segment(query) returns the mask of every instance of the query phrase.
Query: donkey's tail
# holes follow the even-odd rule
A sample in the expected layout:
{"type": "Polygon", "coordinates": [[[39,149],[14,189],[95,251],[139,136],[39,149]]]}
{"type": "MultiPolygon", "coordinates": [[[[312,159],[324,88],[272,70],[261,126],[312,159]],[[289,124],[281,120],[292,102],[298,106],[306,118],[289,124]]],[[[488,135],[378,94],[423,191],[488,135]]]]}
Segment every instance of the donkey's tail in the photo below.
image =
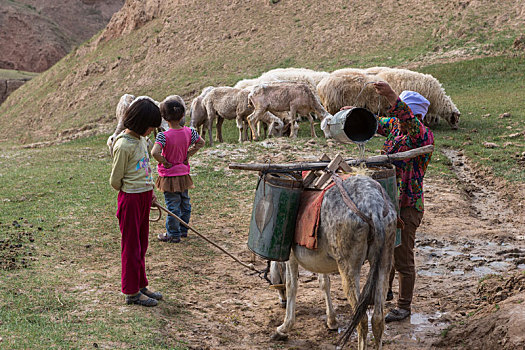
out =
{"type": "Polygon", "coordinates": [[[345,346],[351,335],[366,314],[367,309],[374,297],[374,292],[376,289],[376,285],[379,278],[379,273],[382,262],[383,251],[385,244],[385,224],[378,214],[372,214],[375,232],[374,241],[369,245],[368,249],[376,247],[373,257],[368,256],[370,263],[370,270],[368,274],[366,282],[360,295],[350,324],[336,344],[342,348],[345,346]]]}

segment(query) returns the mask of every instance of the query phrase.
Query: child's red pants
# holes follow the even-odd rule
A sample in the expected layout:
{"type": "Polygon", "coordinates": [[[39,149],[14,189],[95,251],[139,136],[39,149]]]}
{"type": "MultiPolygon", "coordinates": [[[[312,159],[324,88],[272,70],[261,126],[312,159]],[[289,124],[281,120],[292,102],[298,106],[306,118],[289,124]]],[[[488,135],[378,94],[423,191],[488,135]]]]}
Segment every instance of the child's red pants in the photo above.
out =
{"type": "Polygon", "coordinates": [[[140,193],[127,193],[120,191],[118,195],[118,208],[116,216],[119,220],[119,224],[121,233],[121,259],[122,267],[121,278],[122,292],[125,294],[134,294],[148,285],[145,269],[145,255],[148,247],[149,225],[149,216],[153,191],[149,191],[140,193]]]}

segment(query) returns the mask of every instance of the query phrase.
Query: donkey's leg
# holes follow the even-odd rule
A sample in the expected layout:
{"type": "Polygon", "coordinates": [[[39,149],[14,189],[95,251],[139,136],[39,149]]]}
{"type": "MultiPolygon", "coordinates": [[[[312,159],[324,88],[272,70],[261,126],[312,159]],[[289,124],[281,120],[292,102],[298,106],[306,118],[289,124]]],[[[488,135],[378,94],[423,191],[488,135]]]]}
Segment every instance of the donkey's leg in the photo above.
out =
{"type": "Polygon", "coordinates": [[[374,309],[373,314],[371,319],[372,331],[374,336],[374,340],[376,345],[376,349],[381,350],[382,348],[382,338],[384,330],[385,325],[384,304],[388,286],[388,279],[385,277],[389,275],[389,270],[385,271],[380,271],[375,290],[374,301],[374,309]]]}
{"type": "MultiPolygon", "coordinates": [[[[353,313],[356,311],[358,298],[360,293],[359,283],[360,275],[360,269],[363,260],[355,261],[354,262],[338,263],[339,270],[341,277],[344,292],[350,304],[353,313]]],[[[358,339],[358,350],[365,350],[367,346],[366,340],[368,331],[368,322],[367,317],[364,316],[357,327],[358,339]]]]}
{"type": "MultiPolygon", "coordinates": [[[[378,280],[376,285],[374,299],[374,311],[371,322],[375,343],[377,349],[382,349],[382,338],[385,326],[384,309],[384,305],[388,288],[389,288],[389,279],[392,266],[392,261],[396,228],[396,216],[393,215],[387,228],[385,236],[385,242],[383,248],[380,267],[378,276],[378,280]]],[[[386,224],[387,220],[383,220],[383,224],[386,224]]],[[[379,249],[377,246],[372,249],[379,249]]]]}
{"type": "Polygon", "coordinates": [[[295,305],[298,283],[298,263],[293,254],[294,253],[290,254],[290,258],[286,264],[286,295],[287,297],[286,314],[283,324],[278,327],[274,339],[287,339],[287,334],[291,329],[295,321],[295,305]]]}
{"type": "MultiPolygon", "coordinates": [[[[282,262],[272,261],[270,267],[270,280],[273,285],[282,284],[286,283],[286,275],[285,277],[286,269],[286,263],[282,262]]],[[[280,301],[280,305],[282,308],[286,308],[286,302],[287,304],[286,296],[286,292],[285,288],[278,288],[279,299],[280,301]]]]}
{"type": "Polygon", "coordinates": [[[338,330],[338,325],[336,319],[335,314],[331,300],[330,291],[330,278],[328,274],[319,274],[319,284],[322,291],[323,289],[326,305],[327,325],[330,330],[338,330]]]}

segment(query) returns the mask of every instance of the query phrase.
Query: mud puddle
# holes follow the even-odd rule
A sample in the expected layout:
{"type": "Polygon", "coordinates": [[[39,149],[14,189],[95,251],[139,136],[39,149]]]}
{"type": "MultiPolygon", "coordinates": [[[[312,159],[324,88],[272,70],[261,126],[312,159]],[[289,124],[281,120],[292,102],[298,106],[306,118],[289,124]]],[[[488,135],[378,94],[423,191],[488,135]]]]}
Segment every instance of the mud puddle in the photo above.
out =
{"type": "Polygon", "coordinates": [[[416,253],[424,263],[417,270],[418,276],[435,277],[451,276],[474,277],[480,278],[489,274],[498,274],[515,269],[525,269],[525,248],[515,246],[505,242],[498,243],[496,242],[466,239],[462,239],[458,241],[451,241],[422,236],[416,241],[417,249],[416,253]]]}

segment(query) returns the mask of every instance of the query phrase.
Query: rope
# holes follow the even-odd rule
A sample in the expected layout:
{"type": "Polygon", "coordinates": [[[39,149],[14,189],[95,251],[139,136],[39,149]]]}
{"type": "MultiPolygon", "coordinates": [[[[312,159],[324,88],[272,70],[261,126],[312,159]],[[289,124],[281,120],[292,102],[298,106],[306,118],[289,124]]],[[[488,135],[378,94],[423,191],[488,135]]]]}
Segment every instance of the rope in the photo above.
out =
{"type": "MultiPolygon", "coordinates": [[[[353,106],[356,106],[358,101],[358,99],[368,84],[372,84],[376,83],[375,81],[371,81],[369,82],[365,82],[362,87],[356,98],[353,106]]],[[[377,115],[380,115],[381,111],[381,96],[378,96],[378,100],[377,115]]]]}
{"type": "Polygon", "coordinates": [[[354,105],[355,107],[356,103],[357,105],[358,99],[368,84],[372,84],[376,82],[374,81],[370,81],[372,82],[368,82],[364,83],[362,88],[358,94],[355,100],[354,105]]]}
{"type": "Polygon", "coordinates": [[[161,210],[165,212],[169,215],[175,218],[181,224],[195,233],[200,237],[217,248],[218,249],[230,257],[235,261],[244,267],[257,273],[261,279],[265,279],[260,275],[267,273],[267,271],[262,271],[255,269],[254,264],[246,264],[230,253],[193,228],[176,215],[171,212],[166,208],[161,205],[157,202],[154,202],[153,205],[158,207],[160,212],[161,210]]]}
{"type": "Polygon", "coordinates": [[[150,222],[157,222],[161,219],[162,213],[159,207],[157,205],[156,207],[152,207],[151,209],[158,210],[158,218],[154,219],[149,219],[150,222]]]}

